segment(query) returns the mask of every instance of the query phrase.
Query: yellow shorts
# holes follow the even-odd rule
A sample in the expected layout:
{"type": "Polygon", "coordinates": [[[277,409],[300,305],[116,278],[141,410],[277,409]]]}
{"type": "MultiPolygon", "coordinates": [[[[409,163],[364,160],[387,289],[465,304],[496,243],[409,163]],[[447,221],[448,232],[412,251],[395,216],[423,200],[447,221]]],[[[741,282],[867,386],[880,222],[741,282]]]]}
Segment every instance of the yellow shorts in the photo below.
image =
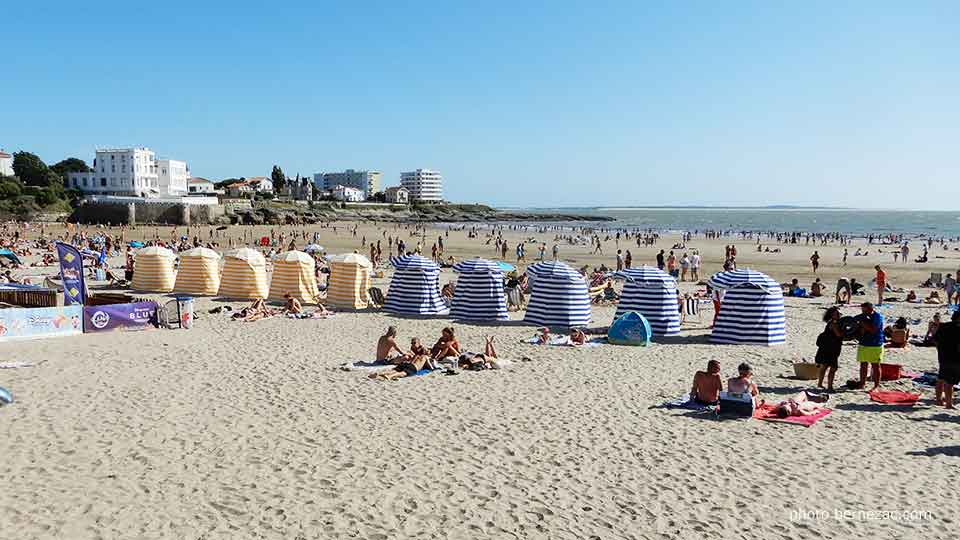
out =
{"type": "Polygon", "coordinates": [[[857,351],[857,361],[861,363],[881,363],[883,358],[884,348],[883,346],[869,346],[859,345],[857,351]]]}

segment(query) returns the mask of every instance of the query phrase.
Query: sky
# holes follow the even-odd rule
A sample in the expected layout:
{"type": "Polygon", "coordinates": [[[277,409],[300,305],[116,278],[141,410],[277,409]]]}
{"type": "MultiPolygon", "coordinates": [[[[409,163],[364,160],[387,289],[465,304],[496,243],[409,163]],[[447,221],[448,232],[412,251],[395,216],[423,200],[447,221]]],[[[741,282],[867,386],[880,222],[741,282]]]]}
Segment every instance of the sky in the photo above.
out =
{"type": "Polygon", "coordinates": [[[509,206],[771,205],[782,204],[955,210],[960,196],[960,8],[956,2],[833,1],[827,2],[712,1],[340,2],[69,2],[5,3],[0,32],[0,148],[33,151],[50,164],[70,156],[91,161],[97,146],[147,146],[163,156],[187,161],[193,174],[211,179],[268,175],[276,163],[290,176],[349,168],[382,170],[385,186],[398,184],[400,172],[428,167],[442,172],[447,200],[509,206]]]}

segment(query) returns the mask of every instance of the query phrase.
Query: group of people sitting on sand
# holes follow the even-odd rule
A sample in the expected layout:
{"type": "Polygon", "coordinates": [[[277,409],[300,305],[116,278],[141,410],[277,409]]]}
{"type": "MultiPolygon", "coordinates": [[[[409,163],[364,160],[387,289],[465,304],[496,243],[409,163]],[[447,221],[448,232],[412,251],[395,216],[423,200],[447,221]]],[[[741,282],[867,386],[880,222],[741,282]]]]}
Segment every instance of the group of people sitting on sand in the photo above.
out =
{"type": "Polygon", "coordinates": [[[271,317],[282,314],[286,314],[290,318],[325,318],[334,314],[321,304],[317,304],[317,308],[311,312],[305,311],[299,299],[295,297],[287,291],[284,295],[284,307],[279,309],[268,308],[263,299],[259,298],[254,300],[250,305],[240,310],[232,315],[232,319],[247,322],[251,322],[271,317]]]}
{"type": "MultiPolygon", "coordinates": [[[[721,369],[719,361],[715,360],[710,360],[705,371],[697,371],[694,377],[689,397],[692,402],[704,406],[716,406],[720,404],[721,393],[723,389],[723,382],[720,375],[721,369]]],[[[815,415],[821,411],[822,407],[823,396],[817,396],[804,391],[779,401],[774,407],[774,411],[779,417],[815,415]]],[[[727,379],[727,392],[731,394],[749,395],[755,406],[765,405],[765,401],[759,398],[759,390],[753,379],[752,367],[746,363],[741,363],[738,367],[738,376],[727,379]]]]}
{"type": "Polygon", "coordinates": [[[503,361],[498,359],[494,344],[494,336],[486,337],[484,352],[475,354],[464,351],[456,335],[453,327],[446,327],[441,330],[441,336],[429,351],[416,336],[410,339],[409,350],[403,350],[397,342],[397,328],[391,325],[377,341],[376,362],[392,365],[391,369],[376,372],[369,375],[371,379],[386,380],[393,380],[414,375],[425,369],[430,370],[440,369],[445,363],[448,367],[448,373],[456,373],[452,366],[466,370],[497,369],[503,365],[503,361]]]}

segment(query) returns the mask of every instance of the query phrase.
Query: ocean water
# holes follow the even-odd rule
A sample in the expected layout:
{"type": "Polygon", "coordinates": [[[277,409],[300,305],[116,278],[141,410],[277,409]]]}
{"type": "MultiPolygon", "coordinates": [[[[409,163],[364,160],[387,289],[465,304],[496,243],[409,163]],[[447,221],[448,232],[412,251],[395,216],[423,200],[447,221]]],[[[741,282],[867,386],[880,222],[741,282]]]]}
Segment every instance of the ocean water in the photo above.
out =
{"type": "Polygon", "coordinates": [[[570,213],[614,217],[616,221],[601,225],[608,228],[633,228],[682,231],[704,230],[761,231],[837,232],[856,235],[900,234],[955,238],[960,236],[960,212],[944,211],[862,210],[848,209],[759,208],[565,208],[527,208],[522,211],[537,213],[570,213]]]}

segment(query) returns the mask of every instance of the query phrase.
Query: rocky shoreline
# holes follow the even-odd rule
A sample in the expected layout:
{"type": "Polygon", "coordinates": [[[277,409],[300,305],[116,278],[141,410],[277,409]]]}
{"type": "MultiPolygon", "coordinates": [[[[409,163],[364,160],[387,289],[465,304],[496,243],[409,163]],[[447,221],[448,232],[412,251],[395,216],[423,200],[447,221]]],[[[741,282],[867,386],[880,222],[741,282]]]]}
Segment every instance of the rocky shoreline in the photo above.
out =
{"type": "Polygon", "coordinates": [[[580,214],[501,211],[482,205],[425,205],[413,206],[397,205],[393,206],[349,205],[334,203],[319,203],[308,207],[298,208],[267,205],[246,209],[237,209],[224,216],[230,223],[245,224],[315,223],[325,221],[355,221],[445,223],[537,222],[609,222],[615,219],[605,216],[596,216],[580,214]]]}

